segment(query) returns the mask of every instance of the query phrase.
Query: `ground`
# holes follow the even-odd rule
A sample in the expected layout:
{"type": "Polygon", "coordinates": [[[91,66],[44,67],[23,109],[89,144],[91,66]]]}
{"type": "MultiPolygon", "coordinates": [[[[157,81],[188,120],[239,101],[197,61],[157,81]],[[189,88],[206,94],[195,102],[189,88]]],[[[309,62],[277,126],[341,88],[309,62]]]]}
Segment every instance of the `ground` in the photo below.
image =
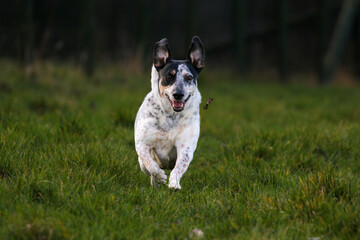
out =
{"type": "Polygon", "coordinates": [[[360,233],[360,88],[299,86],[255,83],[250,79],[242,81],[230,74],[213,72],[204,68],[199,83],[204,105],[209,97],[215,98],[207,110],[201,110],[201,133],[194,159],[182,180],[182,190],[173,192],[164,185],[159,189],[151,188],[149,179],[139,168],[133,142],[133,124],[137,110],[150,87],[150,70],[144,74],[128,73],[123,65],[99,68],[93,77],[87,80],[80,68],[67,64],[37,63],[34,75],[26,79],[26,73],[13,62],[0,61],[0,235],[4,239],[177,239],[196,238],[195,232],[201,230],[205,239],[357,239],[360,233]]]}

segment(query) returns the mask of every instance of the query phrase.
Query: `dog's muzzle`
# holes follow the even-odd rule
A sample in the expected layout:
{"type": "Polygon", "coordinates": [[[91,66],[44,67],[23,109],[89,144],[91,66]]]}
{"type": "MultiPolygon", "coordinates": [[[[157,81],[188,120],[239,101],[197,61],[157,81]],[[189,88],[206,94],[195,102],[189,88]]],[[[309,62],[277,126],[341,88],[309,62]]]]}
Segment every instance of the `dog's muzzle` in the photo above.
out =
{"type": "Polygon", "coordinates": [[[186,103],[189,99],[192,96],[190,95],[183,101],[171,100],[171,98],[166,94],[165,94],[167,98],[170,102],[174,111],[177,112],[181,112],[183,110],[186,103]]]}

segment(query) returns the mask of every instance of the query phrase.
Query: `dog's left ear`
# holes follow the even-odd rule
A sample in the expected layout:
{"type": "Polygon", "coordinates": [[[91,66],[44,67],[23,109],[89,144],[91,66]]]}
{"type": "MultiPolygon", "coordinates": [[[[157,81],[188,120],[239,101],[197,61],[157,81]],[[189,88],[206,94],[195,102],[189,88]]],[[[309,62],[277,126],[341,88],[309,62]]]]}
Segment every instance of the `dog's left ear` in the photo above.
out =
{"type": "Polygon", "coordinates": [[[194,67],[200,72],[201,70],[205,65],[205,53],[202,42],[201,41],[199,37],[195,36],[192,40],[189,51],[188,58],[191,62],[194,67]]]}
{"type": "Polygon", "coordinates": [[[170,48],[169,47],[168,40],[165,38],[163,38],[163,39],[156,43],[154,49],[153,57],[154,65],[158,70],[164,66],[171,58],[170,48]]]}

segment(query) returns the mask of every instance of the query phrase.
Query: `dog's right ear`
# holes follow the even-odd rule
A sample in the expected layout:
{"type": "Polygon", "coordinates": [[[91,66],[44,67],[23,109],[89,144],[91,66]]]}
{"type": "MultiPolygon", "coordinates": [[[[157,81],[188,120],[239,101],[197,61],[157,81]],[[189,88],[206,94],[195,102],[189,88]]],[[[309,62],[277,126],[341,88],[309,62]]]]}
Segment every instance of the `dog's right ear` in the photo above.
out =
{"type": "Polygon", "coordinates": [[[171,55],[167,39],[165,38],[163,38],[163,39],[156,43],[154,49],[153,58],[154,56],[154,65],[157,70],[161,69],[171,58],[171,55]]]}
{"type": "Polygon", "coordinates": [[[194,36],[191,43],[189,51],[188,58],[191,62],[194,67],[200,72],[201,70],[205,65],[205,53],[203,45],[199,37],[195,36],[194,36]]]}

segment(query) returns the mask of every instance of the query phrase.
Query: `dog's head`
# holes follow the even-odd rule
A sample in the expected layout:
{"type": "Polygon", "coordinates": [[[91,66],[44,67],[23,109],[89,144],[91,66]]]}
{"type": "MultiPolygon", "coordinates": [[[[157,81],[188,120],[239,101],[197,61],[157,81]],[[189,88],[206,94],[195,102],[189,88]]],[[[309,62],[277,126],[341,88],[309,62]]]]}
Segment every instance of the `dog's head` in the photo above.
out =
{"type": "Polygon", "coordinates": [[[184,109],[185,105],[194,93],[197,88],[197,81],[200,71],[204,66],[205,54],[201,40],[197,37],[193,37],[190,47],[188,55],[186,60],[173,60],[170,51],[167,39],[165,38],[155,44],[154,53],[154,66],[158,72],[159,76],[158,84],[158,88],[161,98],[167,98],[174,111],[179,112],[184,109]]]}

